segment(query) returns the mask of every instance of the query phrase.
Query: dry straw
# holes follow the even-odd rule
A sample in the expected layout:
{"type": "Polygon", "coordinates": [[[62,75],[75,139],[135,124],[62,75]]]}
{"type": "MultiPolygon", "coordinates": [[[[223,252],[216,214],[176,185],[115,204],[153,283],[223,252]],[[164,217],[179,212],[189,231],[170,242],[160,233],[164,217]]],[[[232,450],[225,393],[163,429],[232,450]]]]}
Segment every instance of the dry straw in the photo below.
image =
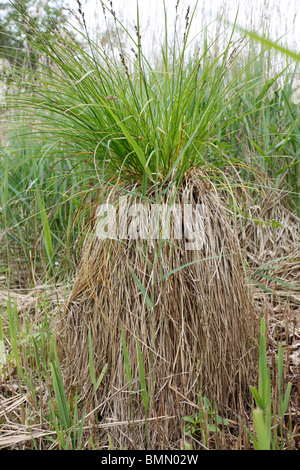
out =
{"type": "MultiPolygon", "coordinates": [[[[67,384],[83,396],[91,408],[95,406],[93,388],[90,376],[88,331],[91,327],[95,369],[99,374],[107,362],[108,371],[97,393],[97,404],[112,396],[101,410],[102,422],[139,420],[145,418],[145,411],[141,397],[140,368],[137,344],[138,340],[141,347],[149,401],[148,418],[176,415],[176,418],[164,421],[164,432],[173,443],[182,438],[182,417],[197,410],[199,392],[215,401],[217,409],[229,417],[234,417],[240,401],[247,404],[251,369],[251,339],[253,335],[254,317],[248,294],[238,240],[217,191],[203,180],[199,171],[186,175],[176,195],[175,203],[203,204],[206,209],[204,228],[205,243],[199,251],[184,251],[184,241],[173,240],[163,243],[157,264],[155,261],[156,252],[153,243],[137,240],[120,241],[114,240],[100,240],[91,235],[86,240],[73,289],[65,312],[63,340],[67,384]],[[121,325],[123,325],[132,378],[138,380],[120,393],[114,394],[128,383],[122,343],[121,325]],[[192,263],[182,269],[177,268],[192,263]]],[[[146,439],[144,429],[140,427],[133,431],[131,426],[129,433],[138,446],[144,447],[146,439]]],[[[149,445],[154,448],[160,445],[161,437],[157,423],[151,428],[149,445]]],[[[114,434],[122,441],[123,434],[116,430],[114,434]]],[[[120,197],[116,189],[111,199],[120,197]]]]}

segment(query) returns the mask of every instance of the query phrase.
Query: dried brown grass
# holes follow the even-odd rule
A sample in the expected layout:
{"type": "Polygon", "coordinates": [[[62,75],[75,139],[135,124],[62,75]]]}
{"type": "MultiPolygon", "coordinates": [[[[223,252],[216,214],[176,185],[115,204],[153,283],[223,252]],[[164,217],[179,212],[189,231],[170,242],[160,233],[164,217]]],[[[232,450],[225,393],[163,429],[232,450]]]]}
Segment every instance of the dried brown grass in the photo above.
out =
{"type": "Polygon", "coordinates": [[[300,220],[290,209],[285,200],[285,193],[281,192],[276,194],[272,191],[264,197],[260,199],[259,204],[248,208],[250,219],[244,226],[239,228],[240,243],[244,251],[248,264],[248,276],[253,280],[252,289],[253,303],[258,314],[263,311],[267,325],[267,342],[269,361],[271,365],[272,383],[276,390],[276,364],[279,341],[283,343],[285,352],[284,365],[286,380],[292,383],[289,413],[290,424],[289,428],[293,430],[295,448],[299,448],[300,376],[300,248],[299,240],[300,220]],[[260,223],[252,221],[255,217],[259,218],[260,223]],[[279,224],[271,225],[269,221],[275,221],[279,224]]]}
{"type": "MultiPolygon", "coordinates": [[[[59,305],[65,303],[66,293],[70,290],[66,284],[62,286],[58,285],[55,286],[46,284],[42,285],[37,285],[33,288],[29,289],[8,289],[6,285],[1,285],[1,278],[0,281],[0,305],[6,309],[7,301],[11,301],[12,305],[16,304],[17,312],[26,314],[31,311],[39,311],[41,300],[46,299],[53,307],[53,319],[59,319],[59,305]]],[[[37,322],[40,318],[36,318],[37,322]]]]}
{"type": "MultiPolygon", "coordinates": [[[[96,239],[92,234],[86,240],[76,278],[67,306],[60,337],[65,363],[65,377],[68,387],[75,387],[92,409],[95,405],[89,367],[88,332],[90,326],[92,334],[95,369],[98,373],[108,363],[108,371],[97,393],[97,403],[106,402],[99,411],[104,422],[126,421],[145,419],[145,412],[142,404],[139,380],[124,388],[127,382],[121,336],[121,324],[123,324],[133,380],[140,377],[137,343],[139,338],[142,351],[148,392],[150,396],[148,418],[177,415],[150,428],[150,448],[175,446],[182,437],[182,416],[193,414],[197,408],[199,390],[216,403],[216,408],[224,417],[238,419],[237,410],[248,403],[252,366],[252,352],[251,339],[254,333],[255,318],[249,297],[237,235],[228,219],[223,201],[211,185],[204,184],[199,175],[188,175],[176,196],[176,203],[204,204],[206,212],[203,247],[197,251],[184,251],[184,241],[173,240],[163,244],[158,264],[154,265],[155,245],[138,240],[117,241],[96,239]],[[155,307],[151,310],[131,271],[137,275],[150,297],[155,284],[155,307]],[[153,279],[157,280],[171,271],[190,262],[209,257],[213,258],[197,262],[153,284],[153,279]],[[114,393],[123,388],[122,393],[114,393]]],[[[132,423],[126,436],[118,429],[113,433],[119,445],[131,443],[133,447],[145,447],[145,429],[140,426],[134,429],[132,423]]],[[[112,201],[120,195],[117,191],[110,195],[112,201]]]]}

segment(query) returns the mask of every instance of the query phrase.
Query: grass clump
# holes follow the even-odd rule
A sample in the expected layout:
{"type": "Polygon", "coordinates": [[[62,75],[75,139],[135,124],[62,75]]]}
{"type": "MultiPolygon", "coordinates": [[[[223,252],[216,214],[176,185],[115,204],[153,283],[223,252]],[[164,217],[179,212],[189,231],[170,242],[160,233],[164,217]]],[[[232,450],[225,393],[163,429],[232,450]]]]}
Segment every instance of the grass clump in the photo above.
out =
{"type": "MultiPolygon", "coordinates": [[[[135,53],[131,58],[119,44],[112,44],[110,53],[97,47],[88,37],[89,48],[85,51],[70,34],[58,41],[57,31],[45,36],[29,18],[30,25],[36,32],[36,46],[53,64],[49,72],[42,64],[40,73],[43,79],[28,84],[31,94],[19,98],[39,112],[39,131],[68,143],[70,149],[92,157],[99,180],[101,199],[116,202],[118,195],[132,194],[135,205],[142,201],[168,202],[172,200],[179,204],[203,205],[207,213],[203,227],[203,248],[190,253],[185,248],[186,240],[179,242],[159,239],[157,243],[106,241],[97,241],[93,235],[86,239],[81,262],[63,321],[62,353],[66,359],[67,383],[92,401],[94,392],[90,379],[88,324],[94,339],[93,352],[97,370],[102,370],[107,362],[111,371],[104,380],[98,396],[107,396],[113,388],[121,389],[126,378],[123,360],[119,353],[122,342],[120,324],[124,326],[132,368],[143,372],[144,394],[147,381],[147,414],[152,418],[161,415],[171,415],[180,397],[192,404],[196,399],[194,369],[200,358],[200,385],[209,398],[216,399],[220,407],[235,410],[240,399],[247,401],[246,376],[251,375],[250,356],[253,318],[238,243],[217,188],[227,192],[231,206],[236,206],[230,177],[227,173],[228,161],[226,139],[229,125],[234,121],[232,109],[238,93],[237,78],[229,80],[229,66],[233,59],[228,48],[216,57],[210,55],[209,47],[195,60],[188,56],[189,29],[194,12],[188,9],[182,47],[176,34],[171,45],[167,37],[162,49],[162,69],[156,70],[143,54],[138,19],[134,37],[129,36],[135,53]],[[141,345],[136,356],[137,337],[141,345]],[[141,370],[141,357],[145,363],[141,370]]],[[[131,415],[132,402],[120,395],[102,411],[102,415],[128,419],[131,415]]],[[[171,419],[168,425],[171,440],[176,440],[176,427],[171,419]]],[[[135,419],[142,419],[146,409],[144,404],[141,409],[135,405],[135,419]]],[[[139,447],[145,445],[143,435],[136,436],[139,447]]],[[[234,168],[236,162],[232,159],[228,165],[234,168]]],[[[157,445],[152,435],[151,446],[157,445]]],[[[111,11],[117,28],[117,19],[111,11]]]]}

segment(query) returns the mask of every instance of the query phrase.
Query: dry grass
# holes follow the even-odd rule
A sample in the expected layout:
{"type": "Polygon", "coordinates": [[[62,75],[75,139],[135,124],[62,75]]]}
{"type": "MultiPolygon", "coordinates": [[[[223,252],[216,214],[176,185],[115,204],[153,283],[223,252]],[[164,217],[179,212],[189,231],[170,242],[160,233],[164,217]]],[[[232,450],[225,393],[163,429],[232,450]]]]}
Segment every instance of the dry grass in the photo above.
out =
{"type": "Polygon", "coordinates": [[[55,288],[51,285],[38,285],[34,288],[30,289],[12,289],[8,290],[6,286],[1,285],[1,278],[0,281],[0,304],[5,306],[9,298],[12,304],[16,304],[18,313],[25,313],[34,310],[39,311],[41,299],[48,302],[53,305],[54,310],[54,314],[59,305],[63,304],[65,302],[66,292],[68,292],[68,287],[64,285],[62,286],[57,285],[55,288]]]}
{"type": "MultiPolygon", "coordinates": [[[[133,379],[140,376],[137,346],[138,337],[141,345],[148,392],[150,396],[148,418],[177,415],[150,433],[150,447],[154,448],[178,445],[182,436],[182,417],[193,413],[197,407],[199,391],[214,401],[219,412],[235,420],[239,419],[237,411],[242,402],[245,407],[249,401],[249,382],[252,372],[251,351],[253,347],[250,341],[253,337],[256,320],[248,295],[248,290],[237,235],[232,228],[217,192],[212,186],[208,187],[197,175],[190,175],[184,182],[176,197],[177,203],[204,204],[206,211],[203,233],[205,237],[203,248],[196,251],[184,251],[184,241],[163,244],[158,264],[154,266],[155,250],[153,243],[130,240],[124,244],[114,240],[99,241],[92,236],[86,241],[76,278],[63,321],[63,345],[65,360],[66,380],[69,386],[73,386],[93,407],[93,393],[89,367],[88,330],[90,325],[92,333],[95,368],[99,373],[107,362],[108,372],[99,390],[98,399],[100,403],[127,384],[121,334],[121,324],[123,324],[133,379]],[[153,278],[157,280],[173,270],[188,263],[210,257],[178,271],[155,284],[155,309],[150,308],[131,271],[135,272],[150,298],[152,294],[153,278]]],[[[118,394],[100,409],[103,422],[132,420],[132,406],[135,419],[143,419],[145,415],[139,391],[141,386],[139,381],[118,394]]],[[[139,427],[127,437],[139,447],[145,447],[145,430],[139,427]]],[[[120,446],[124,441],[123,433],[116,430],[114,434],[120,446]]]]}
{"type": "Polygon", "coordinates": [[[240,238],[248,263],[249,278],[253,280],[252,289],[253,303],[257,312],[263,311],[267,322],[267,341],[269,361],[271,366],[272,382],[275,390],[277,386],[276,379],[276,361],[279,341],[285,346],[285,363],[284,367],[286,380],[292,383],[289,418],[295,438],[294,443],[295,448],[299,448],[299,443],[300,375],[300,286],[299,282],[300,266],[300,250],[299,239],[300,219],[285,206],[284,193],[277,194],[271,193],[265,197],[261,199],[258,206],[251,208],[252,217],[258,216],[263,223],[254,223],[250,221],[240,230],[240,238]],[[272,220],[279,221],[280,225],[273,226],[266,223],[272,220]]]}
{"type": "MultiPolygon", "coordinates": [[[[284,346],[284,360],[285,382],[289,381],[293,384],[289,409],[284,422],[295,437],[299,433],[299,384],[300,319],[298,279],[300,270],[298,237],[299,229],[299,220],[285,208],[283,201],[277,201],[276,214],[272,213],[272,199],[265,198],[258,204],[265,209],[264,220],[279,220],[283,228],[257,224],[250,221],[242,228],[238,228],[240,243],[247,254],[248,266],[248,276],[259,283],[251,286],[253,304],[258,315],[264,310],[267,326],[267,346],[273,390],[277,390],[276,373],[276,364],[278,341],[282,341],[284,346]],[[257,269],[268,262],[273,269],[268,273],[285,284],[261,277],[257,269]]],[[[102,293],[97,284],[102,275],[106,282],[101,288],[106,301],[103,305],[108,315],[110,331],[91,297],[84,304],[86,310],[77,310],[76,320],[82,329],[73,332],[71,338],[75,341],[75,332],[81,340],[83,348],[87,356],[87,321],[95,312],[98,316],[98,329],[102,324],[101,346],[94,345],[96,367],[100,368],[106,360],[105,353],[115,354],[116,364],[111,363],[98,404],[105,402],[99,410],[102,416],[101,424],[95,420],[96,413],[90,413],[96,406],[90,399],[89,415],[85,422],[84,431],[86,438],[85,448],[89,448],[89,436],[97,436],[98,429],[104,438],[98,440],[100,449],[107,448],[107,432],[115,439],[116,448],[125,442],[128,447],[140,447],[145,435],[145,421],[139,393],[133,396],[133,402],[136,413],[135,441],[133,437],[133,428],[128,396],[129,387],[125,375],[119,325],[114,316],[123,321],[127,344],[129,350],[133,378],[139,377],[135,326],[141,324],[140,319],[123,308],[123,318],[117,316],[111,302],[108,286],[112,289],[109,267],[123,245],[116,243],[111,246],[114,256],[105,262],[106,270],[99,271],[99,260],[94,252],[93,278],[88,271],[80,288],[85,289],[89,284],[90,292],[102,293]],[[112,329],[119,342],[119,350],[108,343],[112,329]],[[100,348],[104,343],[106,348],[101,354],[100,348]]],[[[187,347],[187,343],[173,339],[175,344],[171,345],[169,338],[178,334],[181,339],[180,321],[177,314],[177,324],[172,323],[162,312],[160,317],[154,313],[155,325],[163,330],[165,338],[156,331],[155,341],[160,340],[160,356],[166,353],[166,345],[173,354],[180,348],[184,355],[167,362],[153,354],[153,362],[155,366],[156,388],[150,392],[158,398],[149,411],[153,416],[156,410],[158,417],[148,419],[148,429],[157,446],[166,449],[184,447],[180,437],[183,425],[180,418],[184,413],[192,415],[197,409],[197,402],[194,395],[198,389],[198,384],[186,394],[191,403],[179,395],[196,378],[194,368],[185,382],[179,377],[167,377],[167,369],[171,369],[170,376],[187,369],[196,358],[198,350],[182,350],[182,346],[187,347]],[[157,393],[160,372],[164,388],[157,393]]],[[[30,390],[21,389],[12,372],[11,378],[0,386],[0,419],[6,422],[1,427],[0,446],[23,449],[32,448],[32,436],[38,448],[49,448],[49,439],[57,434],[42,419],[29,427],[25,419],[32,407],[30,390]]],[[[42,315],[41,298],[47,298],[55,315],[61,312],[66,290],[62,287],[55,289],[50,286],[37,286],[36,290],[10,290],[10,297],[16,299],[18,312],[25,321],[29,311],[32,323],[37,324],[42,315]]],[[[211,433],[207,443],[208,448],[235,449],[252,448],[244,427],[252,428],[251,410],[245,410],[241,402],[241,417],[232,420],[230,427],[224,427],[218,437],[211,433]]],[[[134,297],[127,298],[129,308],[132,303],[136,304],[147,320],[145,338],[138,330],[144,355],[145,367],[151,367],[149,348],[152,314],[144,304],[143,297],[129,271],[115,287],[115,301],[120,302],[122,292],[127,295],[120,282],[124,280],[127,289],[134,289],[134,297]]],[[[189,278],[187,270],[181,270],[173,280],[173,286],[165,283],[164,305],[170,304],[170,291],[174,298],[174,288],[183,281],[186,285],[189,278]]],[[[126,260],[130,260],[132,268],[143,259],[142,252],[129,254],[128,247],[116,264],[114,273],[118,274],[126,260]]],[[[88,396],[91,387],[88,366],[85,362],[83,371],[72,369],[75,374],[74,381],[82,376],[82,386],[88,396]]],[[[38,392],[40,396],[41,415],[47,416],[47,388],[45,384],[38,392]]],[[[212,191],[204,190],[202,196],[213,209],[220,202],[212,191]]],[[[3,283],[0,290],[0,303],[5,306],[8,293],[3,283]]],[[[287,434],[286,442],[293,448],[299,447],[299,437],[290,441],[287,434]]],[[[81,301],[88,298],[87,290],[84,297],[83,292],[77,292],[77,307],[81,301]]],[[[250,385],[256,385],[256,377],[249,378],[244,386],[247,391],[250,385]]],[[[173,254],[172,263],[183,263],[188,261],[173,254]]],[[[191,335],[186,323],[193,317],[184,315],[184,326],[191,335]]],[[[80,356],[80,348],[73,345],[77,361],[80,356]]],[[[136,271],[144,282],[150,274],[147,270],[143,277],[136,271]]],[[[136,392],[141,387],[137,381],[132,387],[136,392]]],[[[199,328],[200,320],[188,324],[199,328]]],[[[228,418],[228,408],[221,416],[228,418]]],[[[192,440],[192,445],[198,448],[200,444],[192,440]]],[[[193,265],[193,276],[195,267],[200,268],[201,263],[193,265]]],[[[165,273],[172,266],[165,266],[165,273]]],[[[87,250],[85,261],[89,260],[87,250]]],[[[58,445],[55,440],[51,447],[58,445]]],[[[215,380],[220,380],[219,376],[215,375],[215,380]]],[[[148,384],[154,383],[150,377],[148,384]]],[[[217,230],[216,225],[210,230],[217,230]]],[[[196,331],[199,337],[202,332],[196,331]]],[[[74,287],[78,287],[78,279],[74,287]]],[[[193,281],[189,285],[196,286],[193,281]]],[[[66,333],[71,326],[67,326],[66,333]]]]}

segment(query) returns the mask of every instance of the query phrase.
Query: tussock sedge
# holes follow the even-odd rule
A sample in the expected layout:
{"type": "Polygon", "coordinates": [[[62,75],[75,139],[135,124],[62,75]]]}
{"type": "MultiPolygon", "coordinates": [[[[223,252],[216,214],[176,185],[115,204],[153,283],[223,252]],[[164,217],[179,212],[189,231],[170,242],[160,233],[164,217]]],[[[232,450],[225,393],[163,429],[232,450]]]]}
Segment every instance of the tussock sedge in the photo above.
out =
{"type": "MultiPolygon", "coordinates": [[[[271,52],[257,51],[245,35],[234,43],[235,23],[226,48],[219,52],[205,41],[200,45],[189,35],[197,6],[184,12],[184,32],[166,30],[158,58],[145,57],[140,27],[138,2],[135,28],[131,34],[117,18],[112,2],[101,2],[104,18],[113,18],[106,43],[91,38],[80,0],[77,4],[82,28],[62,27],[53,20],[52,29],[40,27],[17,0],[14,5],[22,19],[30,47],[30,67],[15,67],[11,79],[21,90],[6,99],[4,113],[9,122],[5,135],[6,143],[0,155],[5,165],[0,169],[2,220],[9,241],[3,251],[7,265],[14,266],[13,245],[24,259],[34,290],[34,301],[18,296],[15,288],[19,283],[29,288],[26,274],[16,282],[10,269],[6,276],[12,287],[0,293],[5,302],[0,328],[0,348],[10,337],[11,353],[1,349],[0,386],[10,375],[10,367],[15,363],[18,379],[17,396],[1,397],[4,425],[0,445],[10,448],[30,442],[34,448],[152,449],[247,448],[292,448],[296,433],[297,400],[288,405],[298,383],[294,369],[284,395],[283,352],[280,344],[277,375],[267,367],[266,325],[273,320],[275,338],[294,344],[299,336],[296,318],[300,305],[297,278],[299,271],[299,110],[293,86],[297,76],[297,54],[278,47],[278,53],[285,53],[290,61],[275,77],[271,72],[271,52]],[[205,214],[202,221],[202,246],[187,251],[185,238],[165,237],[161,231],[157,239],[98,237],[99,207],[109,201],[121,215],[120,198],[126,198],[134,205],[169,204],[201,206],[205,214]],[[62,287],[57,288],[57,303],[42,281],[53,279],[57,284],[72,274],[76,271],[62,308],[62,287]],[[20,406],[30,414],[30,430],[21,412],[16,432],[5,419],[20,406]],[[23,311],[30,312],[39,298],[39,325],[33,334],[23,311]],[[26,177],[35,169],[29,189],[21,173],[26,177]],[[24,218],[14,208],[21,201],[24,218]],[[45,398],[43,411],[37,389],[45,398]],[[264,313],[259,337],[260,312],[264,313]]],[[[252,38],[276,50],[276,45],[252,33],[252,38]]],[[[179,222],[185,235],[188,223],[179,222]]],[[[278,341],[274,341],[272,352],[276,351],[278,341]]]]}

